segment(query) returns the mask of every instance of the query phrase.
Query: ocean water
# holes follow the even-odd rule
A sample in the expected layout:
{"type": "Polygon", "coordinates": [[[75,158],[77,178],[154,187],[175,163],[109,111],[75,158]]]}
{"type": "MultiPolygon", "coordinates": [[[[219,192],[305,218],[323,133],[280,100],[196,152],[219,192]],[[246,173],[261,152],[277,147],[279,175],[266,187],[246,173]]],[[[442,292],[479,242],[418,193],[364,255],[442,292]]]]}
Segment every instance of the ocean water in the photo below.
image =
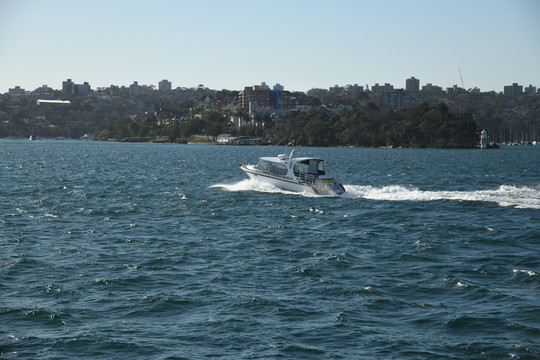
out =
{"type": "Polygon", "coordinates": [[[289,193],[249,181],[238,165],[257,162],[258,157],[289,153],[291,148],[52,141],[0,140],[0,359],[540,359],[540,146],[480,150],[296,148],[296,156],[320,156],[327,160],[327,173],[336,174],[347,190],[342,198],[289,193]]]}

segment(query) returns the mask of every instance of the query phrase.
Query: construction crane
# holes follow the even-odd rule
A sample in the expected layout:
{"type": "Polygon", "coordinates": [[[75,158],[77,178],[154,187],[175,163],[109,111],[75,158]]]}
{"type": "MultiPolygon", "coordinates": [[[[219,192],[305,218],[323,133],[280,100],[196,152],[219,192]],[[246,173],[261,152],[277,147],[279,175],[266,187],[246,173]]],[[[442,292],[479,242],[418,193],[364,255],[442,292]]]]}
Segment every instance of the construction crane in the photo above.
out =
{"type": "Polygon", "coordinates": [[[460,68],[458,68],[459,73],[462,85],[462,88],[465,89],[465,88],[461,72],[460,68]]]}

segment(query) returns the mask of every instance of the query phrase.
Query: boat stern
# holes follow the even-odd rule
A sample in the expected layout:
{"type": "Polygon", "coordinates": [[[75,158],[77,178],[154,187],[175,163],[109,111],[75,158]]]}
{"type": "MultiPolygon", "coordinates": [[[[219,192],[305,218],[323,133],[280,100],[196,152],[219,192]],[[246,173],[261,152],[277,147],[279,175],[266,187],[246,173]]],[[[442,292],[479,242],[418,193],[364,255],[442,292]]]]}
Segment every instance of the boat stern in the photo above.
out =
{"type": "Polygon", "coordinates": [[[320,178],[316,183],[314,187],[314,191],[318,194],[325,195],[342,195],[345,191],[345,190],[342,184],[338,182],[333,178],[320,178]]]}

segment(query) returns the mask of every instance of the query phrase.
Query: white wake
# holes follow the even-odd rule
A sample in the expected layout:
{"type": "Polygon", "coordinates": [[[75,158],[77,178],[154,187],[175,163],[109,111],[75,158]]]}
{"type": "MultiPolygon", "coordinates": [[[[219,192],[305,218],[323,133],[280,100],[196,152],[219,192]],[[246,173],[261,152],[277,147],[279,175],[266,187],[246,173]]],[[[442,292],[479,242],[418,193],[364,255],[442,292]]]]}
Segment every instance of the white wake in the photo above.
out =
{"type": "Polygon", "coordinates": [[[396,185],[380,187],[349,185],[345,185],[346,193],[342,195],[343,197],[393,201],[427,201],[448,200],[463,201],[494,202],[501,206],[508,206],[522,208],[540,209],[540,187],[535,188],[523,186],[502,185],[497,189],[489,190],[455,191],[426,191],[411,187],[407,187],[396,185]]]}
{"type": "MultiPolygon", "coordinates": [[[[535,187],[503,185],[496,189],[464,191],[427,191],[412,187],[407,187],[399,185],[395,185],[379,187],[354,185],[344,185],[346,192],[340,197],[352,199],[364,199],[388,201],[431,201],[450,200],[457,201],[490,202],[496,203],[501,206],[508,207],[535,209],[540,209],[540,186],[535,187]]],[[[227,184],[217,184],[210,187],[221,188],[227,191],[235,192],[244,191],[253,191],[271,193],[293,194],[308,197],[320,196],[310,192],[296,193],[280,189],[268,184],[249,179],[246,179],[239,182],[227,184]]]]}
{"type": "Polygon", "coordinates": [[[250,179],[246,179],[239,182],[228,184],[216,184],[211,186],[211,188],[219,188],[223,189],[227,191],[235,192],[244,191],[253,191],[271,193],[277,193],[297,195],[309,197],[320,196],[310,192],[306,191],[301,193],[284,190],[276,187],[270,184],[265,183],[250,179]]]}

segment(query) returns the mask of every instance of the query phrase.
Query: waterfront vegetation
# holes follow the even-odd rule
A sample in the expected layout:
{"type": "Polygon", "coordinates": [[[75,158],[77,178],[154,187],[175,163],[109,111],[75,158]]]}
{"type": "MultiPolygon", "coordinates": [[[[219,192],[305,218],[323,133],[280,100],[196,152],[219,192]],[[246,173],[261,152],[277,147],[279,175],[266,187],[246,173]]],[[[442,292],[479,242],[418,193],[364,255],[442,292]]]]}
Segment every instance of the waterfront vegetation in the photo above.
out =
{"type": "Polygon", "coordinates": [[[452,111],[444,104],[433,106],[421,104],[412,108],[395,111],[382,111],[373,106],[342,111],[336,115],[331,115],[328,111],[318,110],[307,113],[296,113],[285,121],[276,124],[272,129],[272,136],[275,141],[282,144],[289,143],[312,146],[356,146],[375,147],[386,146],[409,147],[473,147],[477,143],[476,124],[471,114],[452,111]]]}
{"type": "MultiPolygon", "coordinates": [[[[293,112],[284,119],[277,121],[262,117],[253,125],[248,125],[243,134],[249,136],[267,137],[270,143],[279,144],[292,144],[300,146],[360,146],[371,147],[388,146],[411,147],[473,147],[477,142],[478,137],[476,132],[477,126],[471,114],[452,111],[444,104],[436,106],[421,104],[412,108],[395,111],[381,111],[374,105],[342,111],[335,114],[325,108],[319,108],[306,112],[293,112]]],[[[115,139],[124,139],[128,141],[210,142],[223,133],[238,133],[228,121],[228,117],[213,111],[200,119],[187,119],[173,122],[164,126],[155,114],[141,116],[137,119],[127,118],[116,118],[100,126],[96,133],[96,138],[100,140],[115,139]],[[206,132],[210,138],[194,135],[206,132]]]]}
{"type": "Polygon", "coordinates": [[[464,91],[456,94],[446,94],[442,92],[421,92],[411,96],[411,107],[399,110],[381,110],[380,98],[368,91],[355,94],[333,94],[321,89],[313,89],[306,93],[285,91],[280,94],[280,106],[290,105],[294,109],[286,115],[273,113],[249,115],[246,111],[233,106],[238,92],[227,90],[215,91],[200,86],[195,89],[178,89],[167,92],[150,90],[137,96],[130,95],[127,89],[112,86],[85,97],[67,96],[58,91],[53,94],[56,99],[70,100],[71,105],[37,105],[35,100],[13,98],[8,95],[0,96],[0,137],[26,137],[32,135],[44,138],[77,138],[89,133],[97,140],[152,142],[205,143],[215,141],[219,134],[263,138],[265,143],[302,146],[419,147],[463,148],[476,146],[481,129],[487,129],[492,141],[538,140],[540,133],[540,93],[510,97],[495,93],[473,93],[464,91]],[[240,119],[242,126],[233,123],[232,118],[240,119]]]}

